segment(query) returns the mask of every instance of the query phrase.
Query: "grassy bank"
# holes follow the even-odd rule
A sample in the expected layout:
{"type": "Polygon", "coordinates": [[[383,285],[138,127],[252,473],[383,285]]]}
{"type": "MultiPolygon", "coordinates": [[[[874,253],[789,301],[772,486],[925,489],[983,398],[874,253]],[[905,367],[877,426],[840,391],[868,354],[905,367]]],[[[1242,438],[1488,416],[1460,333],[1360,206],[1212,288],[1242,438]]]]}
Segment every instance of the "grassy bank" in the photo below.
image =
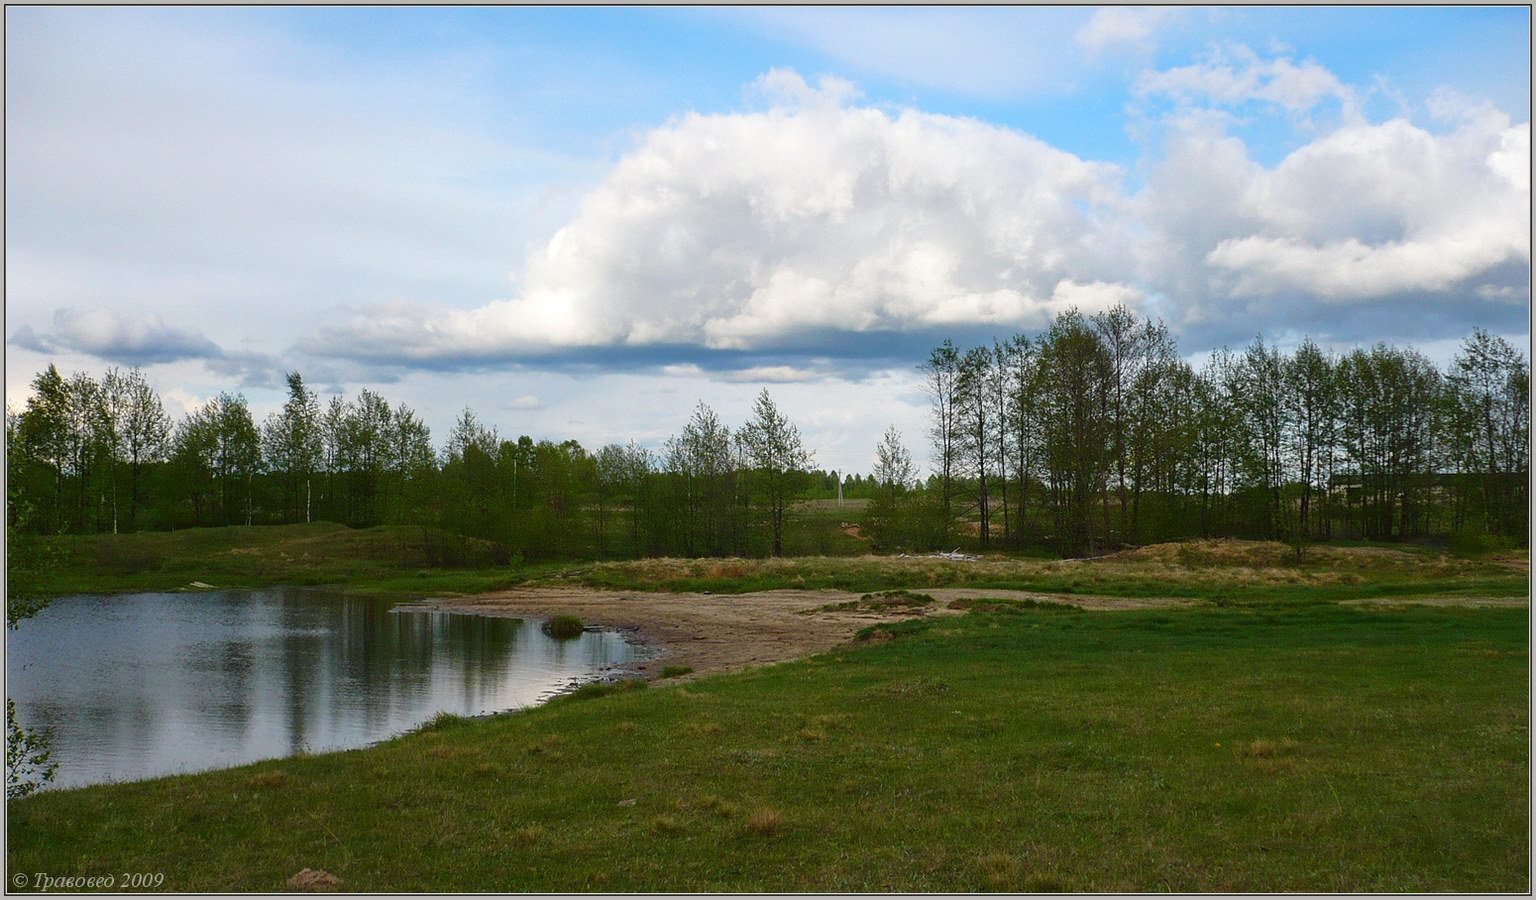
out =
{"type": "Polygon", "coordinates": [[[464,569],[434,569],[426,567],[420,530],[383,527],[355,529],[329,522],[303,525],[205,528],[117,535],[103,534],[51,539],[52,563],[42,577],[38,588],[48,594],[175,590],[196,581],[222,588],[345,584],[354,590],[394,594],[433,592],[481,592],[522,582],[528,576],[563,567],[537,564],[464,569]]]}
{"type": "Polygon", "coordinates": [[[1226,603],[1271,605],[1278,601],[1330,601],[1384,597],[1435,596],[1458,597],[1522,597],[1528,592],[1528,569],[1524,551],[1458,556],[1411,546],[1313,546],[1298,561],[1291,549],[1280,543],[1220,540],[1156,545],[1095,559],[1069,560],[992,556],[973,561],[891,557],[824,558],[814,557],[774,560],[660,559],[597,563],[539,578],[577,582],[602,588],[737,593],[771,589],[830,588],[861,592],[906,588],[961,587],[1013,589],[1054,593],[1134,597],[1187,597],[1226,603]]]}
{"type": "Polygon", "coordinates": [[[496,720],[440,722],[435,729],[358,751],[275,761],[214,773],[42,794],[10,805],[9,871],[79,874],[164,871],[167,891],[273,890],[305,866],[336,873],[346,890],[710,891],[729,890],[1527,891],[1527,630],[1525,609],[1357,609],[1318,603],[1267,607],[1104,613],[1029,608],[897,625],[898,636],[803,661],[685,684],[568,700],[496,720]]]}
{"type": "Polygon", "coordinates": [[[1135,597],[1189,597],[1224,603],[1272,604],[1279,600],[1324,601],[1408,596],[1517,597],[1527,594],[1528,570],[1524,551],[1469,555],[1450,554],[1412,546],[1313,546],[1299,562],[1288,547],[1273,542],[1213,541],[1157,545],[1097,559],[1071,560],[999,555],[972,562],[881,556],[805,556],[782,559],[648,559],[619,562],[544,562],[472,569],[427,568],[417,529],[352,529],[324,522],[311,525],[238,527],[124,535],[95,535],[60,539],[42,589],[51,594],[179,589],[195,581],[224,588],[288,585],[344,584],[354,590],[403,596],[481,592],[527,583],[579,584],[614,589],[741,593],[766,589],[833,588],[860,592],[929,587],[1005,588],[1055,593],[1135,597]]]}

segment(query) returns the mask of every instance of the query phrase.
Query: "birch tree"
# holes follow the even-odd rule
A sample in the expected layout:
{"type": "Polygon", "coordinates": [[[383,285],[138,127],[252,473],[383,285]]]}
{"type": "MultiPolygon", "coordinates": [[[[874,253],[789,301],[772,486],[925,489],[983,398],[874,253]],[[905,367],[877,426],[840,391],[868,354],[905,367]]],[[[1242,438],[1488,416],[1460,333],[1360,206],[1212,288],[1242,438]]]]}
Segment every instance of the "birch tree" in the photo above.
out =
{"type": "Polygon", "coordinates": [[[812,464],[811,454],[805,449],[798,429],[781,414],[765,388],[754,402],[752,419],[743,427],[743,439],[748,455],[748,460],[766,503],[774,557],[782,557],[785,514],[799,474],[805,472],[812,464]]]}

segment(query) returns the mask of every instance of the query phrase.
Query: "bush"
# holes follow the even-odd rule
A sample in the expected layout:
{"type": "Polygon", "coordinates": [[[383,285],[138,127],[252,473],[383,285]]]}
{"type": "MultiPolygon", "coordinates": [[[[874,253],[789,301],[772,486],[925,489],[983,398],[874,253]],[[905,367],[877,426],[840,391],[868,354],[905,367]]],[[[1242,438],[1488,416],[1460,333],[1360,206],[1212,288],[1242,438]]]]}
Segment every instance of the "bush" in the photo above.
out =
{"type": "Polygon", "coordinates": [[[666,666],[662,669],[661,678],[670,678],[677,677],[689,674],[695,670],[690,666],[666,666]]]}
{"type": "Polygon", "coordinates": [[[648,687],[643,679],[624,679],[619,681],[609,682],[594,682],[581,685],[565,696],[573,700],[587,700],[648,687]]]}
{"type": "Polygon", "coordinates": [[[555,639],[565,640],[579,637],[584,631],[585,626],[580,618],[568,615],[558,615],[549,620],[544,627],[545,632],[555,639]]]}
{"type": "Polygon", "coordinates": [[[445,711],[439,713],[421,724],[414,730],[418,733],[437,732],[462,727],[469,724],[471,720],[467,717],[445,711]]]}
{"type": "Polygon", "coordinates": [[[1466,528],[1452,535],[1449,542],[1451,550],[1457,553],[1475,555],[1518,547],[1518,542],[1508,538],[1487,533],[1475,528],[1466,528]]]}
{"type": "Polygon", "coordinates": [[[867,627],[856,633],[855,641],[889,640],[918,633],[931,627],[931,622],[920,619],[910,619],[892,623],[883,623],[867,627]]]}
{"type": "Polygon", "coordinates": [[[1081,607],[1066,603],[1029,599],[1017,599],[961,598],[950,602],[947,608],[987,613],[1020,614],[1027,610],[1081,613],[1081,607]]]}

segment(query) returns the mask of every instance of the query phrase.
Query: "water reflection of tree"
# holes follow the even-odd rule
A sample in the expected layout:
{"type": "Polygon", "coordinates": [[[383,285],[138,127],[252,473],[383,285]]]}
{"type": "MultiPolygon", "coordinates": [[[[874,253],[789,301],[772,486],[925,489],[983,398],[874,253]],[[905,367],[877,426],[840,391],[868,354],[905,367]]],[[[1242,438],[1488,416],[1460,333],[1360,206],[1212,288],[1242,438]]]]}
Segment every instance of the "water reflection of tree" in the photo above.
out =
{"type": "Polygon", "coordinates": [[[472,713],[520,706],[624,653],[615,635],[587,634],[572,642],[556,642],[523,620],[428,611],[395,613],[390,604],[315,589],[113,599],[109,608],[91,604],[67,622],[46,622],[28,636],[26,652],[40,659],[69,659],[53,668],[58,683],[29,689],[26,713],[45,723],[55,721],[87,755],[71,783],[141,777],[296,753],[358,745],[399,733],[441,710],[472,713]]]}

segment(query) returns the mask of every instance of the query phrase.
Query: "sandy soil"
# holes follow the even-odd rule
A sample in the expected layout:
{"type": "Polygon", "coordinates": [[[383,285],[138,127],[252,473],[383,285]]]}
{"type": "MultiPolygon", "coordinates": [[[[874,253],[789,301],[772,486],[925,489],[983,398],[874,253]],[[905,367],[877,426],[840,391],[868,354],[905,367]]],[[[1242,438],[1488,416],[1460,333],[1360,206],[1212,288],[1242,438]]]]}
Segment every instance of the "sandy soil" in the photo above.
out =
{"type": "Polygon", "coordinates": [[[830,650],[851,640],[858,630],[878,622],[922,616],[959,614],[946,604],[960,598],[1031,599],[1067,603],[1098,611],[1191,605],[1196,601],[1180,598],[1118,598],[1069,596],[1018,591],[955,588],[924,590],[936,601],[924,608],[880,612],[864,610],[825,610],[826,606],[860,599],[861,594],[830,590],[781,590],[732,595],[599,590],[576,587],[539,587],[425,601],[438,609],[487,615],[545,617],[561,614],[575,615],[592,624],[615,628],[655,649],[655,656],[634,666],[644,676],[658,675],[663,666],[692,666],[696,676],[780,662],[830,650]]]}

